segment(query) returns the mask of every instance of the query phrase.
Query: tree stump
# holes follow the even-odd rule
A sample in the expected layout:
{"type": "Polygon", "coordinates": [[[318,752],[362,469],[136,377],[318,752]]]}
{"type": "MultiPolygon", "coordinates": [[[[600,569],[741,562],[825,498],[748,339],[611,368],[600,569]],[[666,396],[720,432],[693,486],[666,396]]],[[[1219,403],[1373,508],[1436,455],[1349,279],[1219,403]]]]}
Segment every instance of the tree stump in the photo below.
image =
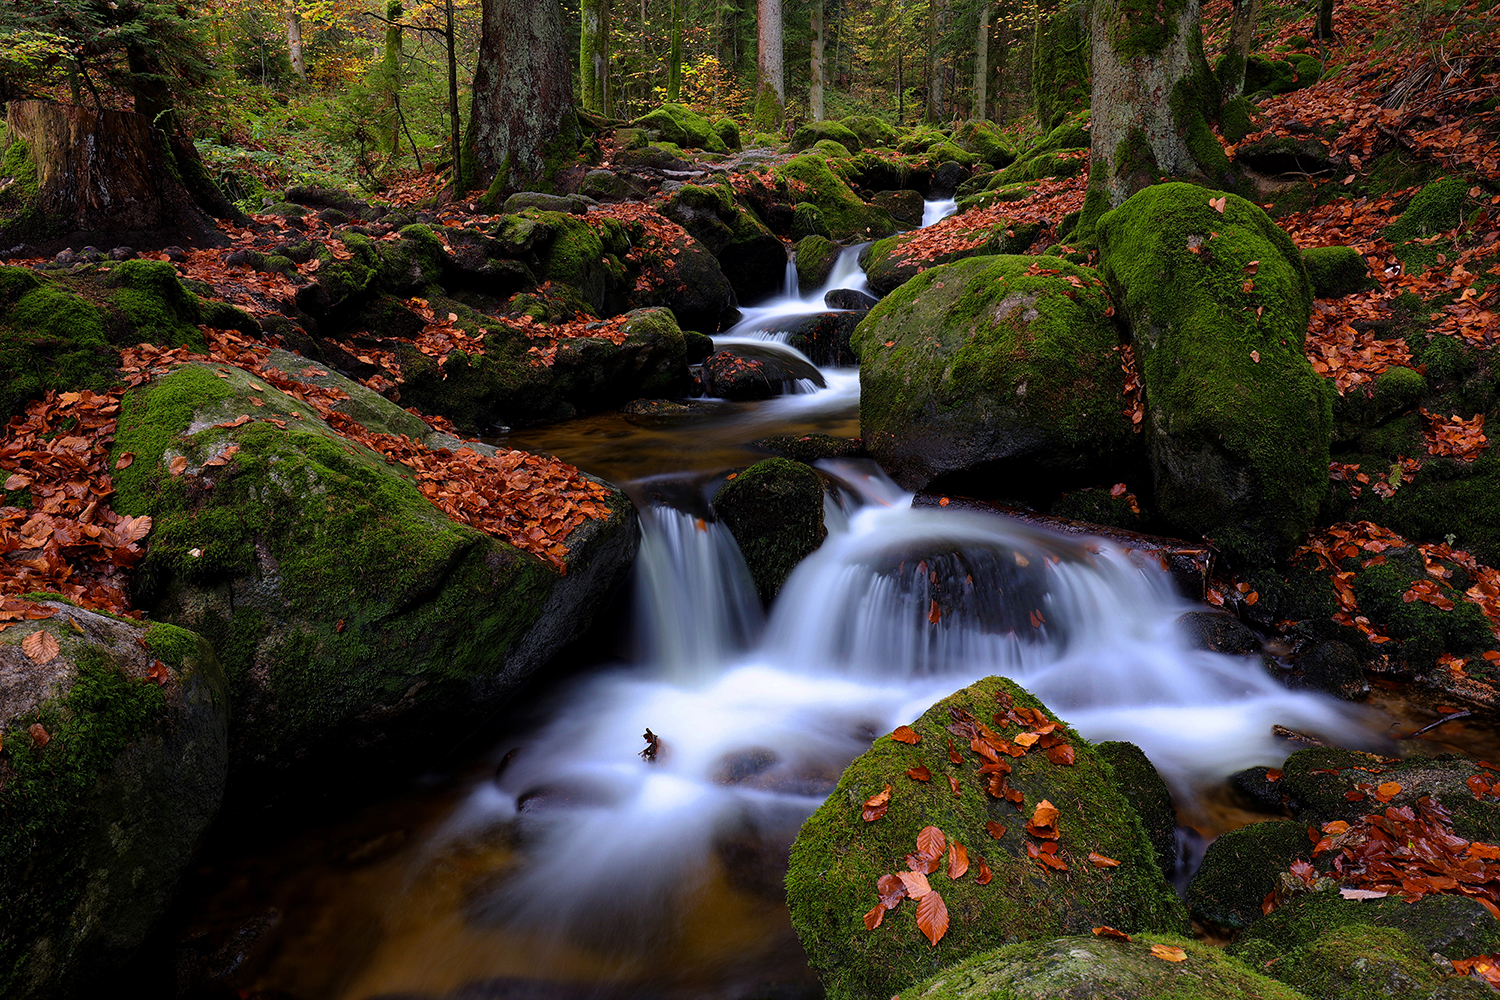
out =
{"type": "Polygon", "coordinates": [[[205,246],[228,242],[183,183],[184,173],[167,138],[142,115],[130,112],[94,109],[35,100],[10,102],[0,145],[5,154],[0,171],[0,248],[24,241],[44,247],[85,243],[158,247],[173,244],[205,246]]]}

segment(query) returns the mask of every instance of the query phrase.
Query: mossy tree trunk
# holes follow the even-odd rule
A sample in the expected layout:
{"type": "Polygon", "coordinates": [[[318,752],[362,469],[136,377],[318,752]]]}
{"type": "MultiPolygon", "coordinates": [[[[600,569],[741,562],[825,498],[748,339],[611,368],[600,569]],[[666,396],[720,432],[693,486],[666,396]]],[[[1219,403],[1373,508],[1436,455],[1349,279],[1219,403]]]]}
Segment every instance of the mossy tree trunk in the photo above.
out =
{"type": "Polygon", "coordinates": [[[579,62],[580,98],[584,109],[607,117],[609,113],[608,77],[610,53],[610,0],[583,0],[581,7],[581,24],[579,62]]]}
{"type": "Polygon", "coordinates": [[[677,103],[680,99],[682,68],[682,4],[685,0],[671,0],[668,75],[666,98],[668,102],[677,103]]]}
{"type": "Polygon", "coordinates": [[[928,37],[928,79],[926,117],[930,122],[944,119],[945,64],[942,56],[944,37],[946,30],[947,0],[929,0],[928,37]]]}
{"type": "Polygon", "coordinates": [[[823,0],[812,0],[810,19],[811,37],[809,99],[810,116],[813,121],[821,121],[825,118],[824,99],[824,9],[823,0]]]}
{"type": "Polygon", "coordinates": [[[1090,0],[1072,0],[1035,25],[1032,50],[1032,99],[1039,126],[1044,130],[1055,128],[1069,115],[1083,108],[1089,99],[1090,63],[1090,0]]]}
{"type": "Polygon", "coordinates": [[[1100,214],[1123,203],[1130,195],[1167,177],[1205,182],[1214,187],[1234,187],[1229,164],[1210,126],[1219,111],[1219,87],[1203,55],[1199,0],[1093,0],[1090,39],[1092,71],[1091,162],[1088,192],[1078,230],[1080,239],[1089,237],[1100,214]]]}
{"type": "Polygon", "coordinates": [[[293,0],[287,4],[286,17],[289,62],[300,80],[306,83],[307,73],[303,50],[300,7],[293,0]]]}
{"type": "Polygon", "coordinates": [[[1239,95],[1243,88],[1246,61],[1253,47],[1259,19],[1259,0],[1234,0],[1228,47],[1218,73],[1223,99],[1228,99],[1239,95]]]}
{"type": "Polygon", "coordinates": [[[388,135],[389,141],[388,149],[393,153],[399,150],[401,122],[400,97],[402,70],[403,35],[400,23],[404,11],[400,0],[389,0],[386,13],[387,23],[381,69],[382,84],[388,93],[391,111],[388,135]]]}
{"type": "Polygon", "coordinates": [[[987,89],[989,68],[988,61],[988,51],[990,28],[990,0],[981,0],[975,46],[974,87],[974,101],[971,118],[978,120],[986,119],[988,98],[987,89]]]}
{"type": "Polygon", "coordinates": [[[783,44],[782,0],[758,0],[757,41],[758,95],[754,117],[755,128],[770,132],[780,127],[784,115],[785,93],[783,44]]]}
{"type": "Polygon", "coordinates": [[[1333,39],[1334,35],[1333,16],[1333,0],[1319,0],[1319,6],[1315,37],[1322,41],[1326,42],[1333,39]]]}
{"type": "Polygon", "coordinates": [[[473,150],[480,170],[492,178],[490,198],[525,189],[552,189],[558,172],[571,165],[581,138],[573,101],[571,71],[559,4],[524,0],[483,0],[482,25],[470,120],[473,150]]]}

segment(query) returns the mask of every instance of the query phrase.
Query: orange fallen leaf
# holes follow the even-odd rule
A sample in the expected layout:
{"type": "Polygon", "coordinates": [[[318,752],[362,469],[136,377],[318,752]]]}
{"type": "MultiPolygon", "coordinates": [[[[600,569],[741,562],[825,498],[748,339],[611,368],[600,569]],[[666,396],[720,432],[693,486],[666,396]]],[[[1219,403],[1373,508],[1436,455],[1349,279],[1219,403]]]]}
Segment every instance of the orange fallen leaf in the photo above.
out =
{"type": "Polygon", "coordinates": [[[931,778],[931,772],[926,766],[918,766],[907,770],[908,777],[921,782],[928,782],[931,778]]]}
{"type": "Polygon", "coordinates": [[[913,745],[920,742],[921,736],[917,733],[909,726],[904,725],[896,728],[891,735],[892,739],[898,742],[913,745]]]}
{"type": "Polygon", "coordinates": [[[923,828],[917,836],[917,848],[921,854],[931,857],[940,857],[946,851],[947,839],[939,828],[930,825],[923,828]]]}
{"type": "Polygon", "coordinates": [[[128,468],[133,462],[135,458],[134,453],[128,452],[122,454],[113,467],[117,470],[122,470],[128,468]]]}
{"type": "Polygon", "coordinates": [[[932,891],[926,874],[915,871],[908,871],[896,873],[902,882],[908,897],[915,899],[920,899],[932,891]]]}
{"type": "Polygon", "coordinates": [[[975,881],[977,885],[983,886],[989,884],[993,877],[993,873],[984,860],[981,857],[978,862],[978,869],[975,881]]]}
{"type": "Polygon", "coordinates": [[[1068,766],[1074,764],[1076,757],[1074,749],[1070,744],[1063,744],[1049,748],[1046,752],[1049,761],[1057,765],[1068,766]]]}
{"type": "Polygon", "coordinates": [[[872,796],[863,803],[862,818],[865,822],[873,822],[881,818],[887,811],[891,797],[891,786],[887,783],[882,791],[872,796]]]}
{"type": "Polygon", "coordinates": [[[4,485],[4,490],[9,491],[18,490],[29,486],[33,483],[31,479],[19,473],[16,473],[9,476],[4,485]]]}
{"type": "Polygon", "coordinates": [[[988,821],[985,825],[986,830],[993,839],[1000,839],[1007,833],[1007,828],[1001,824],[995,821],[988,821]]]}
{"type": "Polygon", "coordinates": [[[1097,852],[1090,852],[1088,856],[1089,860],[1097,867],[1116,867],[1122,863],[1097,852]]]}
{"type": "Polygon", "coordinates": [[[50,741],[51,737],[41,723],[34,723],[28,728],[28,733],[38,747],[45,747],[50,741]]]}
{"type": "Polygon", "coordinates": [[[188,459],[184,456],[177,456],[171,460],[168,467],[171,475],[176,476],[181,475],[186,469],[188,465],[188,459]]]}
{"type": "Polygon", "coordinates": [[[32,633],[24,638],[21,645],[23,651],[28,658],[39,664],[46,664],[58,656],[60,649],[58,642],[48,631],[42,629],[32,633]]]}
{"type": "Polygon", "coordinates": [[[146,678],[160,686],[165,685],[170,676],[167,667],[160,659],[154,661],[152,665],[147,671],[146,678]]]}
{"type": "Polygon", "coordinates": [[[880,927],[887,908],[881,903],[877,903],[874,907],[863,916],[863,921],[867,930],[873,930],[880,927]]]}
{"type": "Polygon", "coordinates": [[[945,904],[940,894],[934,891],[930,891],[918,900],[917,917],[917,925],[933,947],[946,933],[949,927],[949,915],[945,904]]]}
{"type": "Polygon", "coordinates": [[[968,871],[969,864],[966,846],[954,841],[949,844],[947,872],[950,879],[958,880],[968,871]]]}
{"type": "Polygon", "coordinates": [[[1401,792],[1403,787],[1401,783],[1392,781],[1380,784],[1376,789],[1375,796],[1377,800],[1383,803],[1388,802],[1395,796],[1401,792]]]}
{"type": "Polygon", "coordinates": [[[956,777],[949,775],[948,779],[950,786],[950,790],[955,798],[961,797],[961,788],[956,778],[956,777]]]}
{"type": "Polygon", "coordinates": [[[1159,944],[1153,944],[1150,949],[1150,954],[1159,959],[1170,962],[1181,962],[1188,958],[1183,948],[1159,944]]]}
{"type": "Polygon", "coordinates": [[[1092,933],[1097,936],[1111,938],[1127,942],[1132,940],[1129,934],[1112,927],[1106,926],[1092,927],[1092,933]]]}

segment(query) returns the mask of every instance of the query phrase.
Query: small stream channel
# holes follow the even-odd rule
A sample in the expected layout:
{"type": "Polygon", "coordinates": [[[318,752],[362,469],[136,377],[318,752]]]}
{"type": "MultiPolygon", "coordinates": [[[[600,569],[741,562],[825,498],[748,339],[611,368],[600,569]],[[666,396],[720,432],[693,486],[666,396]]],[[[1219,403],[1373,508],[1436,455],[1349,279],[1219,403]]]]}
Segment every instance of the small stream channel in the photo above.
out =
{"type": "MultiPolygon", "coordinates": [[[[870,461],[822,461],[829,537],[796,571],[769,612],[762,611],[732,536],[702,515],[724,475],[766,456],[750,442],[777,434],[858,435],[858,371],[826,369],[826,387],[752,404],[702,400],[682,414],[597,416],[510,435],[503,444],[555,455],[626,487],[641,508],[644,536],[629,613],[629,652],[533,690],[509,715],[494,746],[353,815],[262,844],[221,851],[199,871],[187,922],[230,946],[192,952],[196,973],[262,995],[315,1000],[386,998],[660,998],[744,1000],[819,996],[781,902],[786,849],[804,818],[822,801],[846,764],[877,736],[916,717],[932,702],[992,672],[1014,677],[1090,739],[1130,739],[1148,752],[1204,835],[1253,819],[1216,790],[1233,770],[1280,761],[1290,749],[1269,734],[1274,723],[1351,744],[1390,750],[1391,715],[1281,686],[1253,661],[1190,649],[1173,623],[1190,605],[1160,570],[1122,551],[979,514],[919,508],[870,461]],[[930,588],[942,588],[948,610],[937,625],[928,620],[930,588]],[[664,741],[654,763],[638,757],[648,727],[664,741]]],[[[824,310],[823,291],[799,296],[793,274],[783,295],[754,309],[715,343],[776,345],[785,321],[824,310]]],[[[868,287],[848,250],[827,287],[868,287]]],[[[1405,709],[1407,732],[1432,718],[1418,709],[1405,709]]],[[[928,222],[953,208],[932,202],[928,222]]]]}

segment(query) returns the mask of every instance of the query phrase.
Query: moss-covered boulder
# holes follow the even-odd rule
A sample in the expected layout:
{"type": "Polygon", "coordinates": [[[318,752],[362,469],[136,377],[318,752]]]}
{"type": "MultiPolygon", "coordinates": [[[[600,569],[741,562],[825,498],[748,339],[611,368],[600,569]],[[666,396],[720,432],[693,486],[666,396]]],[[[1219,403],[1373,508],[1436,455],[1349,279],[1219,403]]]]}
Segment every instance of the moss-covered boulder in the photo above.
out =
{"type": "Polygon", "coordinates": [[[1311,1000],[1487,1000],[1496,994],[1492,988],[1477,978],[1445,976],[1418,941],[1402,930],[1391,927],[1352,926],[1333,929],[1287,953],[1266,957],[1253,967],[1295,988],[1311,1000]]]}
{"type": "Polygon", "coordinates": [[[671,195],[660,207],[661,213],[681,226],[719,260],[739,302],[748,304],[757,302],[777,292],[786,276],[787,247],[750,211],[740,205],[727,184],[713,185],[686,185],[671,195]]]}
{"type": "Polygon", "coordinates": [[[798,276],[799,290],[805,294],[823,286],[831,274],[844,248],[823,236],[811,235],[799,240],[794,249],[794,263],[798,276]]]}
{"type": "Polygon", "coordinates": [[[871,115],[857,115],[843,118],[840,123],[858,137],[860,146],[864,148],[883,147],[892,147],[899,141],[901,134],[900,130],[885,120],[871,115]]]}
{"type": "Polygon", "coordinates": [[[528,210],[518,215],[504,216],[496,224],[491,234],[512,258],[524,261],[540,279],[567,285],[583,299],[597,315],[604,315],[607,294],[613,282],[619,279],[606,255],[607,248],[623,255],[629,244],[622,227],[613,220],[606,220],[597,227],[584,219],[565,213],[528,210]]]}
{"type": "Polygon", "coordinates": [[[1478,207],[1479,201],[1468,193],[1475,185],[1465,177],[1446,177],[1427,184],[1413,197],[1398,219],[1383,231],[1382,236],[1395,246],[1395,255],[1410,267],[1431,267],[1444,248],[1430,243],[1422,243],[1424,239],[1456,228],[1478,207]]]}
{"type": "Polygon", "coordinates": [[[1016,153],[1002,136],[997,126],[992,122],[971,120],[960,125],[954,134],[954,140],[966,151],[977,156],[979,160],[997,168],[1003,168],[1015,160],[1016,153]]]}
{"type": "Polygon", "coordinates": [[[861,362],[861,422],[867,446],[891,475],[907,489],[918,489],[940,476],[989,474],[1003,462],[1034,472],[1068,475],[1115,465],[1128,459],[1134,446],[1130,421],[1124,414],[1124,376],[1119,361],[1119,333],[1109,317],[1109,300],[1096,273],[1054,257],[995,256],[971,258],[924,271],[878,304],[856,330],[851,342],[861,362]]]}
{"type": "Polygon", "coordinates": [[[1251,54],[1246,58],[1244,70],[1243,91],[1247,94],[1285,94],[1297,88],[1297,72],[1291,63],[1285,60],[1273,59],[1261,54],[1251,54]]]}
{"type": "Polygon", "coordinates": [[[1326,488],[1332,425],[1332,386],[1312,369],[1302,348],[1313,295],[1302,256],[1289,237],[1254,203],[1185,183],[1168,183],[1149,186],[1100,219],[1097,230],[1102,273],[1129,324],[1147,404],[1146,430],[1158,512],[1177,530],[1190,537],[1205,535],[1235,563],[1266,564],[1290,551],[1310,527],[1326,488]]]}
{"type": "Polygon", "coordinates": [[[841,240],[877,238],[894,232],[896,228],[889,214],[865,204],[853,191],[845,180],[833,171],[825,158],[814,154],[803,154],[778,165],[773,170],[778,180],[797,202],[808,202],[815,205],[834,239],[841,240]]]}
{"type": "Polygon", "coordinates": [[[116,510],[155,518],[151,547],[138,572],[138,598],[154,617],[195,628],[219,649],[233,691],[232,770],[246,786],[246,804],[281,788],[280,777],[296,770],[320,779],[358,780],[374,760],[420,762],[413,753],[493,707],[578,631],[627,569],[636,544],[633,507],[615,492],[565,540],[566,576],[533,555],[450,519],[422,494],[411,470],[337,434],[304,404],[239,369],[191,365],[132,389],[123,400],[113,454],[133,453],[135,462],[116,476],[116,510]]]}
{"type": "Polygon", "coordinates": [[[1398,895],[1371,899],[1345,899],[1336,889],[1302,893],[1255,922],[1229,947],[1230,952],[1255,967],[1313,942],[1329,931],[1359,926],[1396,928],[1420,943],[1424,954],[1440,954],[1449,959],[1500,953],[1500,922],[1475,898],[1459,895],[1426,895],[1410,903],[1398,895]]]}
{"type": "Polygon", "coordinates": [[[418,294],[432,285],[442,283],[453,268],[452,259],[443,243],[429,226],[414,224],[401,229],[396,240],[379,243],[380,267],[376,279],[382,288],[397,295],[406,296],[418,294]]]}
{"type": "Polygon", "coordinates": [[[0,995],[23,1000],[91,995],[123,969],[170,903],[179,878],[220,805],[226,774],[229,696],[223,672],[207,642],[183,629],[94,613],[39,596],[38,603],[10,599],[11,606],[51,617],[14,623],[0,635],[0,863],[0,995]],[[55,645],[34,654],[32,646],[49,641],[55,645]]]}
{"type": "Polygon", "coordinates": [[[337,322],[355,311],[378,290],[376,279],[381,270],[382,264],[378,243],[367,236],[352,232],[343,232],[339,238],[347,255],[335,255],[325,246],[319,246],[316,253],[319,264],[316,279],[298,288],[294,298],[297,308],[319,320],[337,322]]]}
{"type": "Polygon", "coordinates": [[[918,232],[898,235],[871,243],[861,254],[861,262],[872,290],[879,296],[887,295],[918,274],[933,267],[972,257],[1025,253],[1035,239],[1039,227],[1036,223],[1022,224],[1003,221],[965,227],[959,219],[942,239],[932,233],[918,232]]]}
{"type": "Polygon", "coordinates": [[[1077,149],[1055,149],[1025,155],[998,172],[990,183],[995,187],[1048,178],[1062,178],[1074,176],[1083,170],[1088,164],[1088,154],[1077,149]]]}
{"type": "Polygon", "coordinates": [[[817,236],[827,239],[831,235],[815,205],[806,202],[797,204],[794,208],[791,230],[791,239],[794,244],[810,236],[817,236]]]}
{"type": "Polygon", "coordinates": [[[825,120],[805,123],[793,133],[788,149],[794,152],[800,152],[813,146],[821,140],[831,140],[843,146],[850,152],[859,152],[866,145],[860,135],[842,122],[825,120]]]}
{"type": "Polygon", "coordinates": [[[1254,103],[1244,96],[1237,96],[1226,102],[1220,112],[1220,130],[1225,140],[1231,143],[1239,143],[1248,136],[1265,128],[1269,121],[1254,103]]]}
{"type": "Polygon", "coordinates": [[[890,214],[892,218],[902,225],[914,229],[922,225],[925,212],[925,201],[919,191],[908,189],[877,192],[871,199],[871,205],[890,214]]]}
{"type": "Polygon", "coordinates": [[[1105,741],[1096,745],[1095,750],[1114,769],[1119,789],[1139,815],[1156,854],[1164,879],[1171,881],[1177,870],[1177,845],[1175,809],[1170,791],[1161,775],[1139,747],[1132,743],[1120,741],[1105,741]]]}
{"type": "MultiPolygon", "coordinates": [[[[1074,753],[1072,765],[1054,764],[1041,750],[999,759],[1009,762],[1008,787],[1022,793],[1018,805],[988,793],[979,755],[971,750],[963,719],[988,723],[1006,696],[1018,707],[1046,713],[1045,707],[1009,680],[991,676],[937,703],[910,725],[920,741],[912,745],[884,736],[846,769],[835,790],[806,823],[793,846],[786,884],[793,925],[831,999],[887,997],[960,961],[1017,939],[1045,939],[1107,925],[1126,931],[1184,932],[1187,924],[1180,900],[1162,878],[1154,851],[1136,813],[1117,788],[1113,769],[1070,728],[1059,728],[1074,753]],[[862,917],[878,907],[877,880],[907,869],[906,855],[917,853],[917,833],[930,825],[942,831],[947,842],[965,845],[969,870],[950,879],[946,859],[927,877],[945,904],[950,922],[945,935],[932,946],[917,925],[915,904],[907,899],[869,930],[862,917]],[[1025,827],[1044,800],[1058,810],[1054,826],[1037,828],[1044,836],[1031,836],[1025,827]],[[865,803],[889,790],[885,811],[868,823],[862,817],[865,803]],[[1035,860],[1043,844],[1056,844],[1053,866],[1035,860]],[[1119,862],[1116,867],[1099,867],[1089,861],[1091,851],[1119,862]],[[931,781],[915,781],[907,772],[919,767],[929,770],[931,781]],[[951,739],[963,763],[951,764],[948,748],[951,739]],[[994,877],[979,885],[981,859],[994,877]]],[[[1013,738],[1018,730],[996,722],[1000,737],[1013,738]]]]}
{"type": "Polygon", "coordinates": [[[823,520],[824,494],[820,478],[809,466],[783,458],[771,458],[757,463],[726,480],[713,497],[713,512],[729,529],[738,544],[763,602],[770,604],[797,565],[821,544],[827,533],[823,520]]]}
{"type": "Polygon", "coordinates": [[[1087,934],[1062,937],[1046,941],[1020,941],[965,959],[916,986],[899,991],[903,1000],[1172,1000],[1305,1000],[1302,994],[1229,958],[1220,950],[1185,938],[1156,934],[1135,935],[1129,943],[1087,934]],[[1164,961],[1150,951],[1156,945],[1182,949],[1187,955],[1182,961],[1164,961]]]}
{"type": "Polygon", "coordinates": [[[1251,824],[1221,835],[1209,845],[1199,869],[1188,886],[1187,903],[1195,919],[1230,929],[1246,928],[1260,918],[1265,897],[1280,886],[1279,878],[1296,859],[1310,860],[1312,846],[1305,823],[1292,820],[1278,820],[1251,824]]]}
{"type": "Polygon", "coordinates": [[[1303,257],[1316,298],[1342,297],[1371,287],[1374,283],[1370,275],[1368,263],[1362,254],[1349,246],[1332,246],[1303,250],[1303,257]]]}
{"type": "Polygon", "coordinates": [[[654,139],[665,141],[684,148],[695,148],[717,153],[727,153],[727,148],[717,129],[708,119],[682,104],[667,103],[632,122],[633,126],[643,130],[654,139]]]}

